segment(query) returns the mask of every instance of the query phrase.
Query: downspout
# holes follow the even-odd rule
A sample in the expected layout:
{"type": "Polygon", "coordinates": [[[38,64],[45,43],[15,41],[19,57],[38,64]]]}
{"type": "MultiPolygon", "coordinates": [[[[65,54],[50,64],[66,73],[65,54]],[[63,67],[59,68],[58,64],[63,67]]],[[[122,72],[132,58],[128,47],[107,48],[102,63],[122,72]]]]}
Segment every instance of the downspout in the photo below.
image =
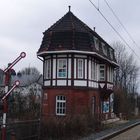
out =
{"type": "MultiPolygon", "coordinates": [[[[38,134],[38,140],[40,140],[41,133],[42,121],[42,112],[43,98],[43,88],[41,91],[41,97],[40,106],[40,110],[39,117],[40,115],[39,121],[38,134]]],[[[42,60],[37,54],[37,58],[43,62],[43,58],[42,60]]],[[[40,78],[40,77],[39,76],[39,78],[40,78]]]]}

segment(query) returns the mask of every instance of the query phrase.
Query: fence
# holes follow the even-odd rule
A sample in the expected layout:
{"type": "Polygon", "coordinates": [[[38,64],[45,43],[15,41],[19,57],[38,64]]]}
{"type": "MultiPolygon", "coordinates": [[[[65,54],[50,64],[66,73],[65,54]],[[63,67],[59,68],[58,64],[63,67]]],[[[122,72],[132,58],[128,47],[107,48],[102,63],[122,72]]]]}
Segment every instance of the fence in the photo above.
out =
{"type": "MultiPolygon", "coordinates": [[[[40,130],[40,121],[38,120],[31,120],[29,121],[20,121],[13,123],[8,123],[7,125],[7,129],[6,140],[11,140],[11,134],[14,133],[15,135],[15,139],[18,140],[39,140],[40,130]]],[[[1,130],[0,132],[1,134],[1,130]]],[[[1,140],[1,137],[0,139],[1,140]]]]}

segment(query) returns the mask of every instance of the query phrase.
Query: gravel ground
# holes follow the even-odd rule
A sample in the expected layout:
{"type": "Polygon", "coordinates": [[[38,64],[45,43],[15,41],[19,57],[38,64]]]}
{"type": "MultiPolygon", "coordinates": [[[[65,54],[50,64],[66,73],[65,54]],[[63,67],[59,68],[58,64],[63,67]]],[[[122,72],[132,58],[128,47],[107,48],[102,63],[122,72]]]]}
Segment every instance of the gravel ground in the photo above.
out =
{"type": "Polygon", "coordinates": [[[118,135],[115,137],[109,140],[140,140],[140,125],[139,125],[135,127],[130,129],[127,131],[123,133],[118,135]]]}

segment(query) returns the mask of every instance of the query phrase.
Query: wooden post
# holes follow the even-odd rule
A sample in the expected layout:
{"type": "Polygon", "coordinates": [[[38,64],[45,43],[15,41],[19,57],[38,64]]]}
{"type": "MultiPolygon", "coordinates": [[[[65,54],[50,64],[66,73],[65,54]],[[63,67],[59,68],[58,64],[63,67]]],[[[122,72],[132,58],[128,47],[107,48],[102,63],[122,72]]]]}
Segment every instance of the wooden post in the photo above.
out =
{"type": "Polygon", "coordinates": [[[15,132],[11,132],[11,139],[9,140],[16,140],[16,136],[15,132]]]}

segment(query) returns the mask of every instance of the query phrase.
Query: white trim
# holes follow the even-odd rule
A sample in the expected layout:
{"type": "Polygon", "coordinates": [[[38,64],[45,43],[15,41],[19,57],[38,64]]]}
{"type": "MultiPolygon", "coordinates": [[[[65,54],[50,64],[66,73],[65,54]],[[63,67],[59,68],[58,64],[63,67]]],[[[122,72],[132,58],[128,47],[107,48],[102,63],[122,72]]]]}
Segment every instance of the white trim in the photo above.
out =
{"type": "Polygon", "coordinates": [[[84,74],[83,76],[84,68],[85,68],[83,59],[78,59],[78,65],[77,63],[78,68],[77,66],[78,70],[77,72],[78,74],[78,78],[83,78],[84,74]]]}
{"type": "Polygon", "coordinates": [[[63,51],[43,51],[39,53],[37,53],[38,57],[40,55],[47,54],[51,54],[58,53],[56,54],[63,53],[74,53],[87,54],[96,55],[105,60],[106,60],[111,63],[117,65],[115,66],[120,66],[115,62],[110,60],[99,54],[95,52],[82,51],[72,50],[67,50],[63,51]]]}
{"type": "Polygon", "coordinates": [[[3,127],[6,127],[6,113],[3,113],[3,127]]]}

